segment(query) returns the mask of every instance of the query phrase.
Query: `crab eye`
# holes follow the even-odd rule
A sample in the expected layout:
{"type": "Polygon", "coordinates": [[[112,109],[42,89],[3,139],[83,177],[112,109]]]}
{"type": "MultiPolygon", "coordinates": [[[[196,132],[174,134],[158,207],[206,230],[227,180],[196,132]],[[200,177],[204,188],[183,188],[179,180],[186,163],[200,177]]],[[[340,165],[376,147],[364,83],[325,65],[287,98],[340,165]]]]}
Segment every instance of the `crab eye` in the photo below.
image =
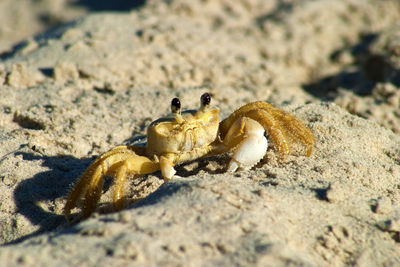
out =
{"type": "Polygon", "coordinates": [[[171,102],[171,109],[172,113],[177,113],[179,112],[181,108],[181,104],[179,98],[173,98],[171,102]]]}
{"type": "Polygon", "coordinates": [[[211,100],[211,95],[210,97],[209,93],[204,93],[201,97],[201,106],[208,106],[210,104],[211,100]]]}

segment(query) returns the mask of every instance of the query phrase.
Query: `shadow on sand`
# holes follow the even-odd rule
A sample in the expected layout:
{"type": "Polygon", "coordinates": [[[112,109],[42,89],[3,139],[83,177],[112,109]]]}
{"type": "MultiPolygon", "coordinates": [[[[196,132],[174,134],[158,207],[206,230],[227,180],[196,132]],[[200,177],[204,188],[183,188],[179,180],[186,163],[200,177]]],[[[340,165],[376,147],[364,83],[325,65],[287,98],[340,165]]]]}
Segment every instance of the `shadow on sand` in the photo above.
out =
{"type": "MultiPolygon", "coordinates": [[[[63,215],[57,213],[53,207],[56,205],[56,201],[61,198],[66,198],[72,186],[83,172],[93,161],[95,157],[87,159],[80,159],[70,156],[59,156],[53,157],[37,154],[39,153],[18,152],[14,155],[22,155],[24,160],[33,161],[41,160],[44,167],[48,167],[49,170],[38,173],[31,178],[24,180],[18,184],[14,192],[14,199],[19,213],[26,217],[32,224],[40,226],[38,230],[34,232],[4,244],[5,245],[15,244],[48,231],[64,229],[63,232],[68,231],[64,228],[70,226],[63,215]]],[[[225,166],[227,157],[211,157],[187,163],[176,167],[177,173],[182,177],[187,177],[195,175],[201,170],[211,173],[223,173],[225,168],[210,169],[207,165],[209,161],[215,161],[220,163],[220,166],[225,166]]],[[[152,205],[169,196],[178,190],[187,188],[186,181],[174,181],[171,183],[164,184],[154,192],[147,197],[134,204],[131,208],[135,208],[147,205],[152,205]]],[[[112,183],[112,179],[107,179],[103,190],[107,191],[112,183]]],[[[162,179],[159,171],[154,174],[162,179]]]]}
{"type": "Polygon", "coordinates": [[[350,91],[359,96],[366,96],[371,95],[377,83],[384,82],[390,82],[397,86],[400,86],[400,75],[399,71],[392,67],[383,55],[375,54],[371,52],[371,46],[377,38],[378,36],[374,34],[368,34],[361,37],[359,43],[352,46],[339,49],[331,54],[330,58],[334,63],[344,53],[350,53],[354,60],[351,64],[344,67],[340,72],[333,75],[317,79],[313,82],[307,84],[303,84],[303,88],[312,95],[319,98],[324,101],[333,101],[339,94],[339,88],[350,91]]]}
{"type": "MultiPolygon", "coordinates": [[[[140,8],[146,4],[146,0],[115,0],[111,1],[107,0],[78,0],[70,5],[85,7],[90,12],[105,12],[109,11],[114,12],[127,12],[136,9],[140,8]]],[[[40,20],[46,26],[46,30],[32,37],[39,45],[49,38],[56,38],[60,36],[68,27],[74,27],[75,21],[65,22],[60,18],[52,15],[45,13],[38,15],[40,20]]],[[[22,49],[29,44],[29,40],[23,40],[23,41],[16,43],[10,50],[1,52],[0,55],[0,60],[5,60],[14,56],[22,49]]]]}
{"type": "Polygon", "coordinates": [[[106,0],[79,0],[74,3],[75,4],[73,5],[86,7],[90,11],[127,11],[138,8],[146,4],[146,0],[112,0],[114,1],[106,0]]]}
{"type": "Polygon", "coordinates": [[[79,176],[90,163],[93,159],[80,159],[70,156],[64,156],[54,157],[44,156],[34,153],[18,152],[14,155],[22,155],[24,160],[32,161],[43,160],[42,166],[50,168],[49,170],[39,173],[34,176],[19,183],[14,191],[14,199],[19,213],[26,217],[32,224],[39,226],[39,229],[33,233],[24,236],[5,244],[6,245],[18,243],[30,237],[35,236],[46,231],[53,230],[67,223],[63,216],[52,211],[52,203],[55,205],[56,200],[67,195],[70,189],[70,187],[79,176]],[[47,202],[45,206],[50,208],[44,209],[40,203],[47,202]]]}

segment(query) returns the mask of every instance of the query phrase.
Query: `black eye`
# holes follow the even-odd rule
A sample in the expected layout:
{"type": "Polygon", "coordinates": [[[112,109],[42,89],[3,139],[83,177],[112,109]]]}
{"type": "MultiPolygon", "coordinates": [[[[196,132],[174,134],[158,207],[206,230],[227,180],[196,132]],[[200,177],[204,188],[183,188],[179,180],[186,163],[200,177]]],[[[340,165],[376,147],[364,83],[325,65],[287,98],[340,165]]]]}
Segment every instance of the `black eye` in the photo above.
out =
{"type": "Polygon", "coordinates": [[[171,109],[172,113],[175,113],[179,111],[181,107],[181,104],[179,98],[173,98],[171,102],[171,109]]]}
{"type": "Polygon", "coordinates": [[[202,106],[206,106],[210,104],[211,100],[211,96],[207,93],[204,93],[201,97],[201,104],[202,106]]]}

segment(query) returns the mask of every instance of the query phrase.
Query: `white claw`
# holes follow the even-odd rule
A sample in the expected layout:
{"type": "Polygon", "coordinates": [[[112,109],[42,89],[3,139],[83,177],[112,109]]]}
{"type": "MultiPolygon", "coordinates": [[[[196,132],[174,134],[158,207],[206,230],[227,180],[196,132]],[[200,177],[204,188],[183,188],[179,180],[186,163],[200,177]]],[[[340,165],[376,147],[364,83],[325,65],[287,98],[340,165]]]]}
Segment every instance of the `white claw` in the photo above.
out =
{"type": "Polygon", "coordinates": [[[168,168],[161,169],[162,175],[165,181],[168,181],[174,178],[175,176],[176,171],[172,166],[170,167],[166,167],[168,168]]]}
{"type": "Polygon", "coordinates": [[[236,171],[239,168],[239,164],[232,158],[230,162],[227,170],[228,172],[232,172],[232,173],[236,171]]]}
{"type": "Polygon", "coordinates": [[[260,124],[260,128],[249,131],[243,140],[238,146],[235,150],[232,158],[230,162],[228,167],[228,171],[233,172],[240,168],[245,169],[245,170],[249,169],[259,162],[263,158],[266,153],[268,146],[268,141],[264,135],[264,130],[260,124]]]}
{"type": "Polygon", "coordinates": [[[162,175],[165,181],[169,181],[169,180],[173,179],[174,175],[175,175],[176,171],[173,166],[172,162],[166,158],[162,156],[160,159],[160,167],[162,175]]]}

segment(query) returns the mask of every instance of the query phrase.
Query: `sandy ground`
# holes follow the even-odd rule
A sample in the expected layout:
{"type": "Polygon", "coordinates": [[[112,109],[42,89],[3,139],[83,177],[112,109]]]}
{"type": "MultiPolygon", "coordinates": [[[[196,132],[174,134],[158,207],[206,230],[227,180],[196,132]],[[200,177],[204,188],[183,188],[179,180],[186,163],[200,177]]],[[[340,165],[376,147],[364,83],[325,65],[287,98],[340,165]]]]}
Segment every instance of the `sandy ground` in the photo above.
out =
{"type": "MultiPolygon", "coordinates": [[[[6,266],[97,266],[101,264],[149,266],[400,266],[400,23],[400,3],[396,1],[321,0],[273,1],[254,0],[230,1],[149,1],[129,11],[119,12],[120,7],[95,5],[90,1],[1,1],[0,17],[0,182],[0,262],[6,266]],[[185,110],[199,107],[199,96],[210,91],[213,106],[219,107],[222,118],[245,103],[256,100],[266,101],[293,114],[308,126],[317,140],[311,157],[292,155],[285,164],[279,162],[273,146],[268,150],[266,158],[253,169],[230,174],[225,172],[229,155],[198,160],[176,168],[181,178],[164,183],[159,172],[129,182],[128,191],[132,199],[145,198],[121,212],[108,213],[100,212],[77,224],[68,224],[62,214],[67,195],[76,180],[96,156],[119,144],[129,144],[143,136],[150,122],[169,113],[171,98],[179,96],[185,110]]],[[[106,186],[102,203],[107,206],[112,188],[106,186]]]]}

